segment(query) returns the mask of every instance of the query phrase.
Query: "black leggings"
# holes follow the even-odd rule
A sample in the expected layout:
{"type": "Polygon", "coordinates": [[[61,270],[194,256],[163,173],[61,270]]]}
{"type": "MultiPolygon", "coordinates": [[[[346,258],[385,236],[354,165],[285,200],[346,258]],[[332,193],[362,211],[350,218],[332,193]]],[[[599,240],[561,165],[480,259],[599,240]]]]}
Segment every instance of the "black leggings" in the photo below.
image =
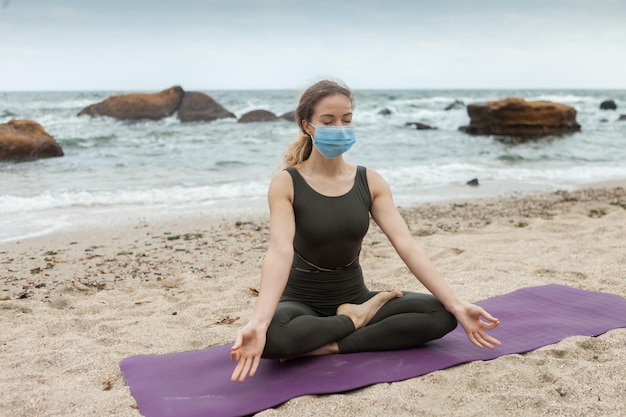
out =
{"type": "MultiPolygon", "coordinates": [[[[339,353],[350,353],[368,351],[381,351],[403,349],[420,346],[429,341],[440,338],[454,329],[457,324],[455,317],[445,309],[441,302],[431,295],[408,292],[404,292],[402,297],[395,298],[384,304],[369,323],[363,328],[356,330],[351,319],[344,315],[323,315],[303,303],[295,301],[281,301],[268,329],[265,349],[262,356],[265,358],[278,359],[304,355],[331,342],[338,342],[339,353]]],[[[370,291],[358,303],[363,303],[378,293],[370,291]]]]}

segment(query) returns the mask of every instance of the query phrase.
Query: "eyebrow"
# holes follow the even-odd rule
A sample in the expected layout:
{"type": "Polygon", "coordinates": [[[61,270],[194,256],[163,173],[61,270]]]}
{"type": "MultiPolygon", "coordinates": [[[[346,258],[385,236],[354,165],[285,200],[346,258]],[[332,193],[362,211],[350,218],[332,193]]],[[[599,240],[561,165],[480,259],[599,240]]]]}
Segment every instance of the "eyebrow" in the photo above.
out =
{"type": "MultiPolygon", "coordinates": [[[[335,117],[335,115],[333,114],[323,114],[319,116],[320,118],[323,117],[335,117]]],[[[353,112],[349,112],[344,114],[343,113],[342,117],[353,115],[353,112]]]]}

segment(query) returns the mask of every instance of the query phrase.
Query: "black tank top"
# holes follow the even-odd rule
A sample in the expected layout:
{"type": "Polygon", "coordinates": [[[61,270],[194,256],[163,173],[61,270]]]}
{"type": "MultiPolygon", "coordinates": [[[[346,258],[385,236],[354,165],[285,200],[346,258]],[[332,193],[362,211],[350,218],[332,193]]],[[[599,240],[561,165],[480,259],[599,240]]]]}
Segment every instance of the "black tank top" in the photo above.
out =
{"type": "Polygon", "coordinates": [[[294,259],[289,279],[282,299],[297,300],[321,309],[329,308],[329,314],[333,313],[337,305],[347,302],[368,291],[364,284],[358,260],[363,238],[369,229],[369,212],[371,205],[371,196],[367,180],[365,167],[358,166],[353,187],[345,195],[329,197],[319,193],[312,188],[295,168],[286,168],[292,178],[294,190],[293,208],[295,216],[294,259]]]}

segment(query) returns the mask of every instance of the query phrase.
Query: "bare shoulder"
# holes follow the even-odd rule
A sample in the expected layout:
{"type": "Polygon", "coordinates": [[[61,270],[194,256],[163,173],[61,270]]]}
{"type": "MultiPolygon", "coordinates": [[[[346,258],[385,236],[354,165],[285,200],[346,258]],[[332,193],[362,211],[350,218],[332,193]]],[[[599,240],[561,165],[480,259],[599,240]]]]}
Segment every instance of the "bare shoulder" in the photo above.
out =
{"type": "Polygon", "coordinates": [[[376,171],[370,168],[366,168],[366,172],[368,181],[371,180],[380,181],[384,181],[383,177],[376,171]]]}
{"type": "Polygon", "coordinates": [[[292,184],[292,181],[291,176],[287,170],[281,170],[274,174],[272,178],[271,183],[282,184],[286,183],[290,185],[292,184]]]}
{"type": "Polygon", "coordinates": [[[268,193],[268,198],[273,199],[277,198],[278,199],[286,198],[291,201],[293,200],[293,183],[291,175],[285,170],[281,170],[273,176],[269,186],[268,193]]]}
{"type": "Polygon", "coordinates": [[[389,187],[385,179],[376,171],[370,168],[366,168],[366,173],[367,179],[370,189],[370,191],[373,197],[381,193],[389,192],[389,187]]]}

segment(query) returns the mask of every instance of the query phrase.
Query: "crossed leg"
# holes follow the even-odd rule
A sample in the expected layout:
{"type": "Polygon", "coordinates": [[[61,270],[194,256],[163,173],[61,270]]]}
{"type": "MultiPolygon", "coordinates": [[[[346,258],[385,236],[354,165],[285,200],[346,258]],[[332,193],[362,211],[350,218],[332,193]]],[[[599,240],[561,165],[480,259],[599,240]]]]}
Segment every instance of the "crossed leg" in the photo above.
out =
{"type": "Polygon", "coordinates": [[[392,292],[369,292],[360,303],[340,305],[334,316],[321,316],[311,308],[299,302],[287,301],[281,302],[267,333],[267,343],[263,354],[264,358],[283,359],[304,356],[365,351],[402,349],[416,346],[441,337],[456,327],[456,320],[434,296],[408,292],[390,291],[392,292]]]}

